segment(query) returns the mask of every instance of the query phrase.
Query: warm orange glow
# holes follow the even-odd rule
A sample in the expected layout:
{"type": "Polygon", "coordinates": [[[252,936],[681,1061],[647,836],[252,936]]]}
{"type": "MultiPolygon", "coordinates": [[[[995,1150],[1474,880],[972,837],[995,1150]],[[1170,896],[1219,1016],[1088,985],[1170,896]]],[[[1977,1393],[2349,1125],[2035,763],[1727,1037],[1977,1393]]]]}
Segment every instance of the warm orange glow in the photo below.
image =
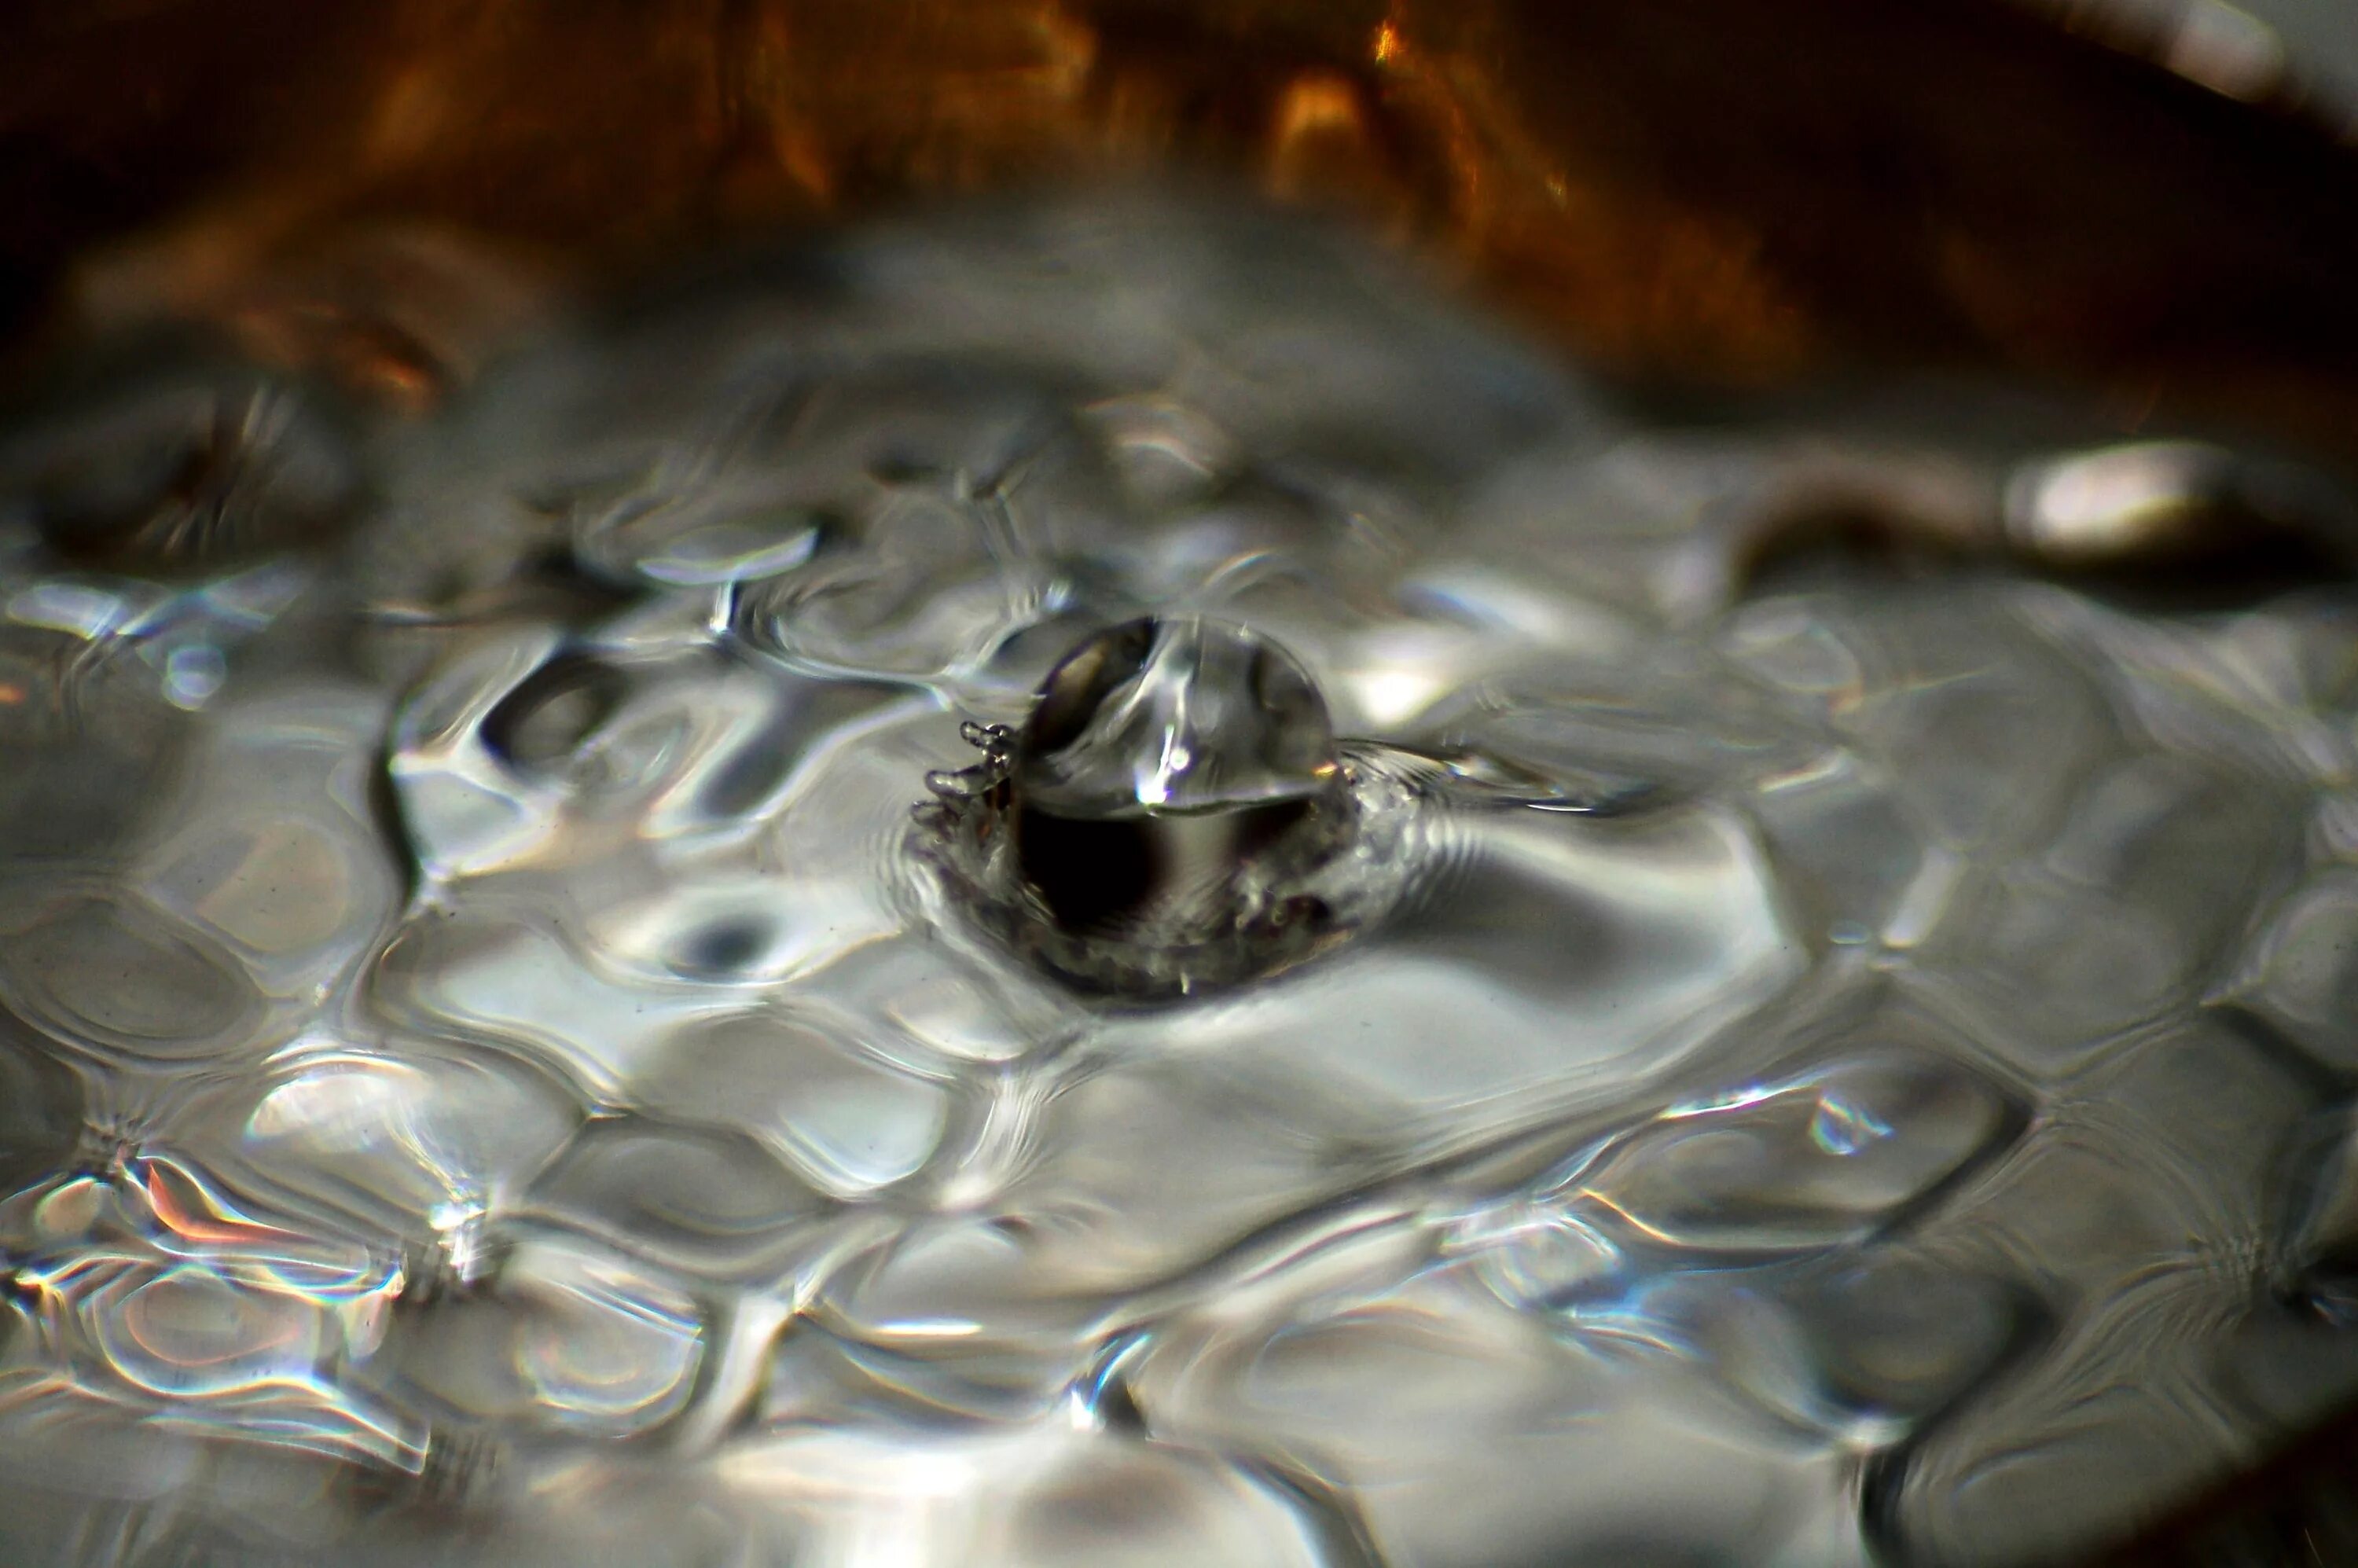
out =
{"type": "Polygon", "coordinates": [[[201,1184],[170,1160],[153,1158],[142,1162],[125,1180],[143,1193],[156,1219],[173,1238],[183,1243],[239,1245],[285,1239],[292,1233],[257,1223],[232,1212],[201,1184]]]}
{"type": "Polygon", "coordinates": [[[2195,93],[2162,62],[2139,77],[2111,51],[2006,5],[1860,5],[1853,0],[1239,0],[1217,6],[1140,5],[1122,0],[914,0],[883,9],[849,0],[665,0],[593,8],[425,0],[324,8],[301,0],[231,0],[241,24],[224,28],[208,7],[135,6],[57,38],[12,81],[14,146],[59,147],[59,166],[9,186],[59,210],[0,211],[19,266],[73,265],[71,296],[102,324],[194,318],[227,324],[260,352],[329,368],[373,397],[427,407],[557,291],[745,232],[856,216],[912,196],[1209,168],[1249,178],[1271,195],[1359,212],[1585,352],[1650,376],[1755,383],[1867,357],[1996,365],[2202,395],[2328,430],[2356,429],[2358,313],[2336,281],[2358,267],[2352,153],[2272,114],[2274,79],[2237,54],[2236,100],[2195,93]],[[71,209],[91,168],[121,170],[120,188],[81,215],[71,209]],[[400,235],[444,235],[421,270],[400,235]]]}

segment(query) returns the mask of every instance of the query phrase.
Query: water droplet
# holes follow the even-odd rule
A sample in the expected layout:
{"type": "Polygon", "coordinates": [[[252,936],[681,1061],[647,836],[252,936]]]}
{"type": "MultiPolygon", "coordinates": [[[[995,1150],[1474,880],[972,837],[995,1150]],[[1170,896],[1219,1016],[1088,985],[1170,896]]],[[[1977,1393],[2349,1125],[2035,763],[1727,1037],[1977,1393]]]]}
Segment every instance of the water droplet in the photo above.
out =
{"type": "Polygon", "coordinates": [[[1336,893],[1318,880],[1351,839],[1359,809],[1316,686],[1288,653],[1246,627],[1197,617],[1130,621],[1087,638],[1050,672],[1011,747],[988,739],[982,773],[944,819],[989,916],[1022,948],[1085,987],[1150,997],[1217,987],[1296,961],[1341,933],[1336,893]]]}

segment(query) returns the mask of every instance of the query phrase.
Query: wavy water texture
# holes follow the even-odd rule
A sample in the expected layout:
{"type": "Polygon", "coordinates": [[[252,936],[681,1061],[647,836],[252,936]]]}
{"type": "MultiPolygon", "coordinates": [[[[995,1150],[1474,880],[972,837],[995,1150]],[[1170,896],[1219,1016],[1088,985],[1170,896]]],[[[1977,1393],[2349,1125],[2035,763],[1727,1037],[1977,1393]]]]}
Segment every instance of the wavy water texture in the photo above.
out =
{"type": "Polygon", "coordinates": [[[1648,430],[1341,238],[1242,213],[1148,203],[972,214],[847,238],[551,334],[427,421],[371,415],[235,362],[134,363],[0,445],[0,1557],[16,1563],[1434,1564],[2046,1562],[2136,1524],[2358,1389],[2358,1147],[2347,1105],[2358,976],[2358,601],[2331,581],[2190,606],[2165,592],[2240,482],[2233,453],[1854,452],[1760,432],[1648,430]],[[1785,503],[1831,472],[1949,564],[1931,574],[1813,550],[1785,503]]]}

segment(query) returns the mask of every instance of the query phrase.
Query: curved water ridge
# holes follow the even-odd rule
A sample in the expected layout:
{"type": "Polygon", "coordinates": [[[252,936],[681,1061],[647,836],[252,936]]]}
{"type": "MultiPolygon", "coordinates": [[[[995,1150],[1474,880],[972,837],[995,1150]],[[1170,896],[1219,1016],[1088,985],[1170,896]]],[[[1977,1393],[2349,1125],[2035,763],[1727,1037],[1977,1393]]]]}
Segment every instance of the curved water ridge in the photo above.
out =
{"type": "Polygon", "coordinates": [[[2043,1562],[2128,1528],[2358,1389],[2349,1076],[2358,601],[2329,581],[2190,599],[2182,568],[2256,481],[2217,448],[2000,450],[1644,427],[1344,238],[1248,214],[1148,202],[979,213],[837,241],[527,345],[429,420],[367,412],[261,366],[181,360],[81,389],[0,445],[0,1459],[9,1562],[1368,1563],[2043,1562]],[[1828,498],[1950,561],[1940,573],[1819,550],[1828,498]]]}

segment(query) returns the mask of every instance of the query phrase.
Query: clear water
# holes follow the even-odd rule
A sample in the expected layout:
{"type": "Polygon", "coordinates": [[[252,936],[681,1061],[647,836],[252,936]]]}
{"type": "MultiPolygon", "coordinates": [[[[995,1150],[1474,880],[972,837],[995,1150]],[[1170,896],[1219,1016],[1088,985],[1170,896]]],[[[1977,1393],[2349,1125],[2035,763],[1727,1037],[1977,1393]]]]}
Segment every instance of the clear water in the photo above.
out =
{"type": "Polygon", "coordinates": [[[14,1564],[1072,1564],[2006,1563],[2104,1541],[2358,1391],[2358,1173],[2343,1146],[2358,1052],[2358,600],[2326,582],[2188,609],[2066,579],[2082,556],[2224,582],[2204,529],[2334,516],[2332,500],[2224,453],[2150,445],[2088,456],[1647,427],[1347,242],[1249,216],[1141,203],[947,218],[738,268],[521,351],[430,420],[367,416],[250,366],[162,357],[120,365],[26,417],[0,447],[0,1555],[14,1564]],[[1837,494],[1954,557],[1932,571],[1763,560],[1770,533],[1837,494]],[[1033,693],[1091,635],[1143,615],[1220,631],[1088,687],[1052,746],[1033,693]],[[1310,803],[1316,833],[1234,826],[1271,801],[1310,803]]]}

